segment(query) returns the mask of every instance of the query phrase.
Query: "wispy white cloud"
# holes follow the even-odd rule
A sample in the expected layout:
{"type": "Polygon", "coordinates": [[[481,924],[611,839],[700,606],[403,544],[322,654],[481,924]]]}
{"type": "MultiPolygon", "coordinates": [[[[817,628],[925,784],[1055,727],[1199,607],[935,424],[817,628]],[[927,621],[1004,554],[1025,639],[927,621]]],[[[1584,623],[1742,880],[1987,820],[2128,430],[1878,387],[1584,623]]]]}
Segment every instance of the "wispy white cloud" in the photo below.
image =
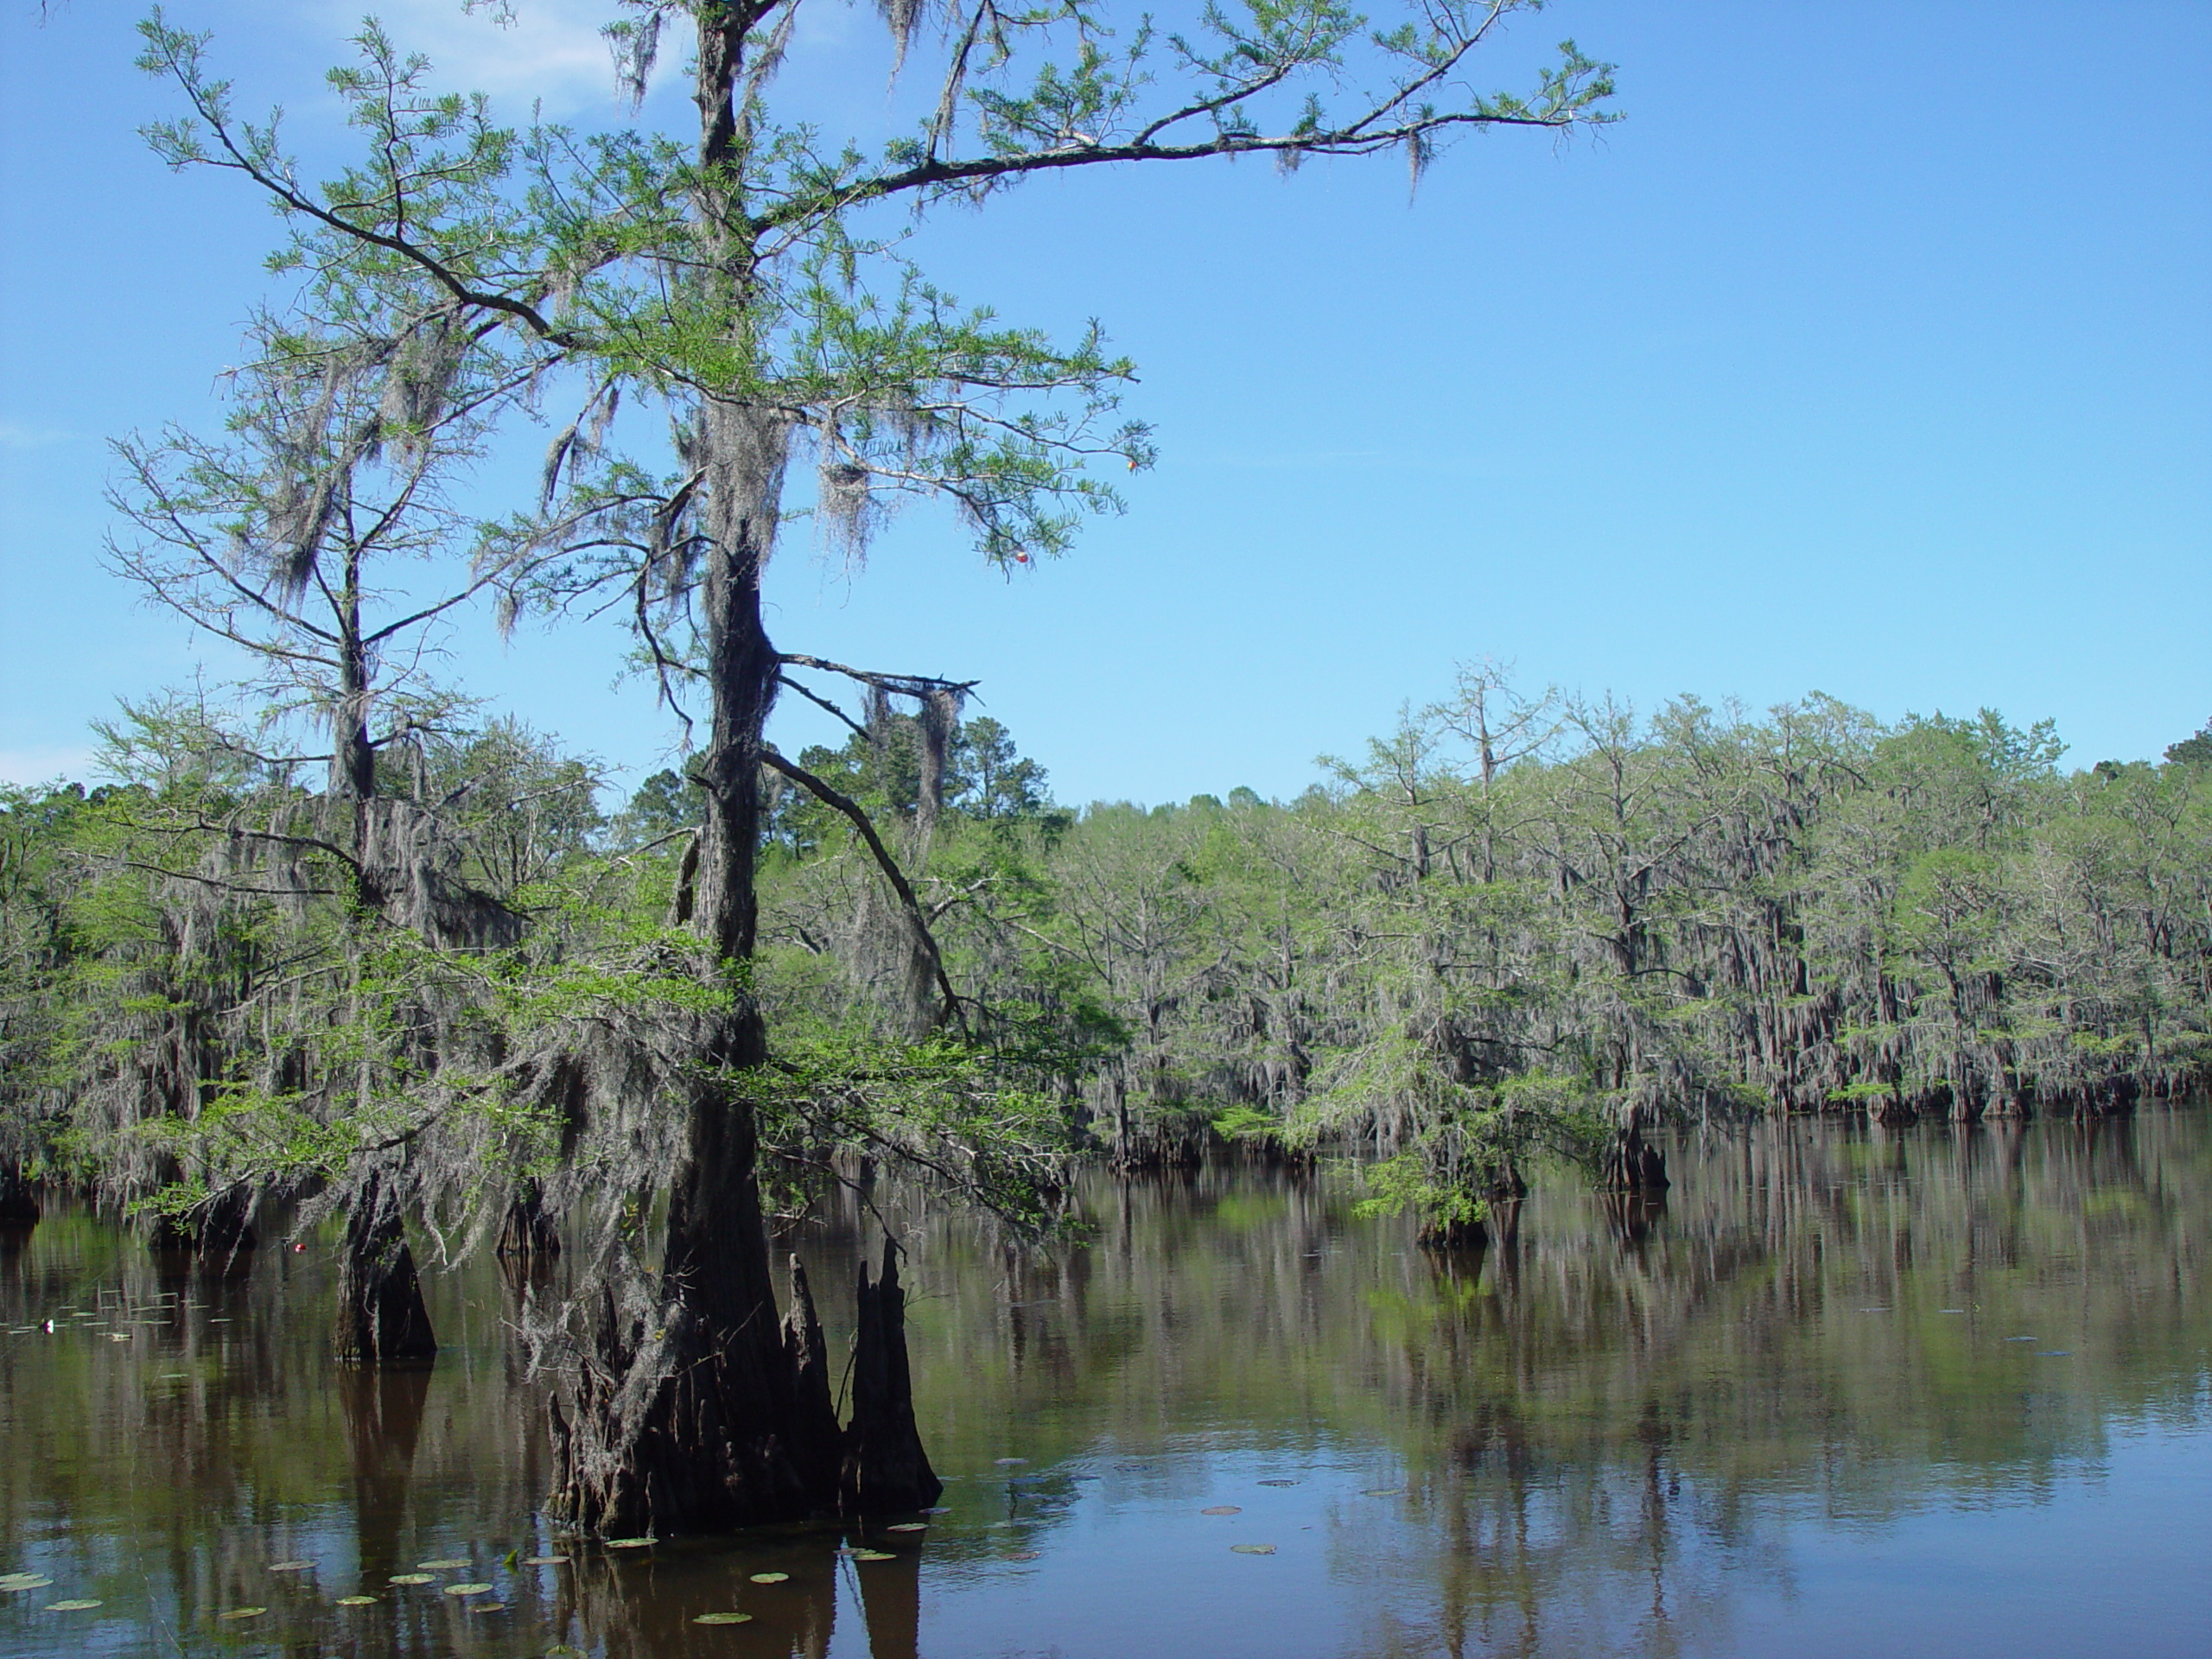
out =
{"type": "MultiPolygon", "coordinates": [[[[606,0],[512,0],[504,22],[493,5],[467,10],[460,0],[378,0],[366,8],[382,22],[397,45],[408,52],[420,51],[432,60],[440,85],[483,91],[501,100],[543,100],[550,112],[570,112],[613,105],[618,98],[612,57],[600,28],[620,12],[606,0]]],[[[254,0],[254,10],[321,42],[334,41],[355,31],[365,8],[363,0],[254,0]]]]}
{"type": "Polygon", "coordinates": [[[92,752],[88,747],[0,749],[0,783],[35,785],[66,779],[81,780],[89,774],[92,752]]]}
{"type": "Polygon", "coordinates": [[[5,419],[0,419],[0,448],[29,449],[74,442],[79,435],[64,429],[40,428],[5,419]]]}

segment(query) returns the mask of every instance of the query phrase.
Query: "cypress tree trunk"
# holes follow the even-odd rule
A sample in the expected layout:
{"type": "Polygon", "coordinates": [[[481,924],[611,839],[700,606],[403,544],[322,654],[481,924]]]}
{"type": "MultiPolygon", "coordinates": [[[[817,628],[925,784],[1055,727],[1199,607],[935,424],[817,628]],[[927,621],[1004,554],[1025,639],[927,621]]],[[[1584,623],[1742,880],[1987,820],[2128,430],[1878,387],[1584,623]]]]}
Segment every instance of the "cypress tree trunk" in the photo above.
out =
{"type": "Polygon", "coordinates": [[[842,1503],[846,1514],[856,1516],[918,1510],[935,1504],[944,1488],[930,1465],[915,1421],[904,1323],[904,1294],[898,1275],[896,1244],[887,1236],[880,1277],[871,1283],[866,1264],[860,1268],[853,1375],[853,1414],[846,1433],[840,1481],[842,1503]]]}
{"type": "Polygon", "coordinates": [[[1635,1116],[1616,1134],[1604,1158],[1599,1183],[1601,1189],[1611,1192],[1654,1192],[1664,1190],[1670,1185],[1662,1153],[1643,1140],[1639,1121],[1635,1116]]]}
{"type": "Polygon", "coordinates": [[[334,1351],[341,1363],[368,1366],[430,1360],[438,1351],[395,1193],[380,1171],[372,1171],[348,1207],[341,1262],[334,1351]]]}
{"type": "Polygon", "coordinates": [[[1485,1222],[1479,1218],[1471,1219],[1424,1223],[1417,1233],[1417,1244],[1422,1249],[1440,1252],[1486,1250],[1490,1237],[1485,1222]]]}
{"type": "Polygon", "coordinates": [[[562,1509],[582,1526],[607,1533],[705,1531],[828,1511],[836,1494],[808,1440],[821,1431],[800,1408],[800,1367],[786,1346],[774,1295],[756,1181],[757,1138],[753,1103],[727,1080],[766,1059],[766,1032],[759,1007],[728,970],[751,956],[755,931],[754,856],[758,836],[761,736],[780,664],[761,624],[759,582],[772,542],[789,431],[780,414],[712,403],[699,416],[692,459],[701,474],[708,545],[702,596],[714,719],[698,770],[706,796],[691,925],[701,943],[696,971],[725,1001],[695,1025],[683,1075],[684,1156],[671,1179],[656,1318],[645,1331],[607,1287],[596,1316],[593,1361],[555,1412],[562,1509]]]}
{"type": "MultiPolygon", "coordinates": [[[[580,1525],[603,1532],[695,1532],[830,1512],[838,1500],[836,1471],[826,1455],[826,1362],[801,1284],[795,1283],[793,1338],[778,1314],[757,1185],[755,1104],[733,1079],[767,1058],[763,1016],[738,972],[754,950],[762,736],[783,664],[763,627],[760,588],[775,540],[793,425],[782,407],[750,403],[734,387],[702,397],[681,449],[696,475],[696,528],[702,550],[698,601],[713,717],[696,772],[706,797],[689,923],[699,943],[695,972],[721,1001],[698,1019],[681,1067],[684,1154],[671,1178],[664,1252],[649,1319],[613,1282],[601,1287],[586,1360],[554,1408],[560,1507],[580,1525]]],[[[745,357],[753,254],[741,190],[746,169],[737,90],[747,68],[741,59],[753,16],[741,7],[698,7],[695,93],[702,121],[695,210],[703,252],[695,297],[727,313],[734,353],[745,357]]],[[[905,1386],[903,1322],[880,1328],[877,1363],[905,1386]]]]}

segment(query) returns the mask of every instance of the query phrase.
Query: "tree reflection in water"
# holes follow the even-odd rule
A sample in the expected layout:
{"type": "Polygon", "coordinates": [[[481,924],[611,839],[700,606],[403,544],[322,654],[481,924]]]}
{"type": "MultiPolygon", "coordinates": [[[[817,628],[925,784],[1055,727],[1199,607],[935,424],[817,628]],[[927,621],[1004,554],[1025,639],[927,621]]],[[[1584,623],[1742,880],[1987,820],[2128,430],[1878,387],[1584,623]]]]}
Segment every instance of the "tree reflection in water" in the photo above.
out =
{"type": "MultiPolygon", "coordinates": [[[[1931,1650],[2006,1640],[2021,1654],[2089,1644],[2148,1653],[2177,1616],[2099,1533],[2098,1492],[2126,1497],[2126,1444],[2202,1446],[2210,1320],[2200,1295],[2212,1174],[2207,1116],[2178,1110],[2080,1124],[1770,1124],[1672,1147],[1675,1185],[1662,1202],[1597,1195],[1555,1177],[1492,1216],[1487,1250],[1444,1257],[1412,1248],[1408,1226],[1356,1218],[1353,1176],[1238,1168],[1085,1187],[1086,1238],[1039,1252],[898,1192],[875,1192],[912,1250],[912,1335],[925,1434],[954,1483],[925,1534],[804,1527],[623,1553],[563,1541],[537,1510],[550,1479],[538,1393],[513,1357],[520,1300],[557,1282],[481,1261],[429,1279],[433,1318],[448,1344],[433,1370],[347,1373],[327,1360],[328,1256],[270,1250],[243,1280],[179,1272],[111,1226],[57,1204],[33,1232],[0,1233],[0,1389],[11,1456],[0,1461],[0,1570],[52,1576],[52,1590],[0,1600],[0,1653],[48,1653],[76,1642],[46,1600],[97,1597],[106,1645],[226,1652],[244,1632],[288,1650],[404,1656],[528,1651],[911,1659],[972,1652],[1371,1654],[1755,1653],[1849,1646],[1856,1618],[1909,1608],[1931,1650]],[[2107,1579],[2127,1595],[2080,1614],[1985,1598],[1970,1564],[1948,1582],[1879,1567],[1851,1617],[1824,1588],[1828,1562],[1944,1539],[1943,1527],[2015,1528],[2056,1587],[2107,1579]],[[417,1587],[387,1582],[438,1558],[470,1562],[417,1587]],[[475,1599],[442,1593],[462,1578],[496,1587],[475,1599]],[[748,1624],[698,1626],[699,1614],[736,1610],[748,1624]],[[1232,1555],[1230,1542],[1274,1543],[1273,1557],[1232,1555]]],[[[797,1232],[842,1357],[865,1214],[855,1207],[797,1232]]]]}

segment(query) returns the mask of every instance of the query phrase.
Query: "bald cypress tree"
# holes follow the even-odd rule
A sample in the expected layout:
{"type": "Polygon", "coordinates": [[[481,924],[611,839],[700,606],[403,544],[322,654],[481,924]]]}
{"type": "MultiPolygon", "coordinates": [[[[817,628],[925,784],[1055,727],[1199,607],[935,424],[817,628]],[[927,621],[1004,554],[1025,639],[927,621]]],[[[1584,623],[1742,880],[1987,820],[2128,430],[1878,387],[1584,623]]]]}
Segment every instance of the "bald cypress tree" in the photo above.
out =
{"type": "MultiPolygon", "coordinates": [[[[703,816],[681,911],[700,997],[658,1033],[651,1072],[667,1084],[660,1109],[679,1119],[661,1260],[650,1298],[607,1296],[583,1336],[561,1415],[568,1508],[591,1526],[686,1529],[768,1519],[833,1504],[819,1461],[797,1452],[818,1436],[779,1326],[757,1191],[757,1071],[768,1037],[749,986],[764,769],[810,790],[820,782],[772,750],[762,734],[775,696],[807,671],[931,708],[962,688],[821,662],[770,639],[761,586],[788,512],[804,504],[830,541],[857,548],[900,493],[948,501],[992,564],[1022,566],[1065,550],[1083,515],[1119,505],[1088,464],[1146,465],[1150,442],[1116,406],[1130,370],[1093,331],[1064,344],[958,305],[899,251],[898,216],[983,200],[1031,176],[1109,166],[1397,154],[1416,179],[1454,134],[1497,126],[1560,133],[1607,118],[1608,73],[1567,43],[1528,95],[1473,93],[1465,78],[1484,43],[1537,0],[1441,0],[1376,26],[1333,0],[1260,0],[1207,10],[1186,35],[1077,3],[1015,14],[989,3],[883,8],[901,73],[933,84],[915,127],[872,153],[781,115],[772,96],[805,0],[617,0],[607,24],[620,73],[639,97],[667,49],[683,52],[696,121],[689,132],[501,128],[483,102],[431,92],[426,66],[368,27],[358,64],[333,78],[367,141],[358,168],[323,188],[302,181],[274,128],[238,119],[199,38],[156,18],[146,26],[149,66],[175,79],[190,113],[155,137],[171,161],[237,171],[274,197],[321,262],[420,275],[448,338],[530,355],[543,385],[571,387],[578,415],[551,447],[542,496],[505,521],[516,545],[562,554],[557,592],[619,591],[671,706],[694,710],[703,816]],[[621,454],[606,440],[618,406],[652,405],[674,435],[666,454],[621,454]]],[[[881,1503],[927,1498],[884,1470],[927,1466],[899,1446],[881,1470],[845,1468],[842,1484],[881,1503]]],[[[887,877],[913,916],[912,896],[886,854],[887,877]]]]}

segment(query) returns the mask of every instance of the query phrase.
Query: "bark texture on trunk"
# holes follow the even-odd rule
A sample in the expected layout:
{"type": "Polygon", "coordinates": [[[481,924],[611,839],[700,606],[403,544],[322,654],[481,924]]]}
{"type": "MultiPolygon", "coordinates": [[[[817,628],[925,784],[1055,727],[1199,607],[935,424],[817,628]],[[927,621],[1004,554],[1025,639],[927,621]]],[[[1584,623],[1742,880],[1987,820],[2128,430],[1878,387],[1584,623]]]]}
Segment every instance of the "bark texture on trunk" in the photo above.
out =
{"type": "Polygon", "coordinates": [[[844,1512],[856,1516],[918,1510],[934,1505],[944,1491],[923,1446],[914,1417],[910,1367],[905,1337],[904,1293],[898,1274],[896,1243],[886,1237],[880,1275],[872,1283],[865,1263],[859,1274],[851,1421],[846,1431],[839,1489],[844,1512]]]}
{"type": "Polygon", "coordinates": [[[366,1366],[427,1362],[438,1351],[396,1195],[381,1173],[371,1173],[348,1209],[340,1268],[334,1351],[341,1363],[366,1366]]]}

